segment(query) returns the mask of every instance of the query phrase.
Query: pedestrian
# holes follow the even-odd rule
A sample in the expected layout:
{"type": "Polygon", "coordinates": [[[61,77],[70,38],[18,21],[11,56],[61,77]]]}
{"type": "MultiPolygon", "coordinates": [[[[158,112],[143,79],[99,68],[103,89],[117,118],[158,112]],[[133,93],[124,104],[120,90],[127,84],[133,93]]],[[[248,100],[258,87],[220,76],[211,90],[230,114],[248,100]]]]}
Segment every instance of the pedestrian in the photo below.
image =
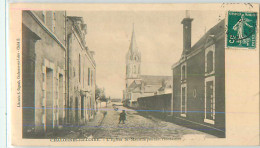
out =
{"type": "Polygon", "coordinates": [[[119,120],[119,124],[120,124],[122,120],[123,124],[125,124],[126,117],[126,113],[124,109],[120,114],[119,120]]]}

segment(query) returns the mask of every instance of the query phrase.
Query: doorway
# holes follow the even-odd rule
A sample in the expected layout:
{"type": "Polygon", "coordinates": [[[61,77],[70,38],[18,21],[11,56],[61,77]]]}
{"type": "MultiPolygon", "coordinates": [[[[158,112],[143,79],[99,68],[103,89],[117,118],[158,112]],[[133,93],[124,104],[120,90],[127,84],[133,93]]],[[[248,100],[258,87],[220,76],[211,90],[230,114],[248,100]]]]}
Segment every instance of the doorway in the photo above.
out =
{"type": "Polygon", "coordinates": [[[54,112],[52,111],[54,111],[53,106],[53,70],[49,68],[46,68],[46,126],[45,124],[47,133],[48,131],[52,131],[53,129],[53,116],[54,112]]]}
{"type": "Polygon", "coordinates": [[[65,103],[63,89],[64,85],[63,87],[63,75],[61,74],[59,74],[59,99],[58,104],[59,102],[58,107],[59,105],[58,109],[59,115],[58,115],[59,117],[58,122],[59,120],[59,125],[62,125],[63,123],[65,111],[65,103]]]}
{"type": "Polygon", "coordinates": [[[76,97],[75,100],[75,123],[77,124],[79,120],[78,111],[79,113],[78,106],[78,97],[76,97]]]}

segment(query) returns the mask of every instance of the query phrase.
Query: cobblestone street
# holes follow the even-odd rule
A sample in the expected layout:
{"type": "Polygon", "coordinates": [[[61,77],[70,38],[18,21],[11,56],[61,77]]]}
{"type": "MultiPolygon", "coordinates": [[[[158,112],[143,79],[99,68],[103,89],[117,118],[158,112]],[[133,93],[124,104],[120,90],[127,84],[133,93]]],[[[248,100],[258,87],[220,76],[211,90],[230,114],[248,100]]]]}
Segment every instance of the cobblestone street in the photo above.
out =
{"type": "Polygon", "coordinates": [[[123,107],[124,106],[115,106],[119,109],[117,111],[113,110],[113,108],[111,104],[106,108],[102,108],[105,110],[108,109],[107,114],[102,123],[100,128],[98,128],[92,136],[94,137],[92,138],[165,138],[180,139],[185,135],[195,135],[202,137],[210,138],[214,137],[214,136],[198,131],[184,127],[171,123],[159,120],[160,119],[152,118],[147,118],[143,116],[140,115],[137,111],[123,107]],[[127,118],[125,124],[118,124],[119,115],[122,109],[126,110],[127,116],[127,118]]]}

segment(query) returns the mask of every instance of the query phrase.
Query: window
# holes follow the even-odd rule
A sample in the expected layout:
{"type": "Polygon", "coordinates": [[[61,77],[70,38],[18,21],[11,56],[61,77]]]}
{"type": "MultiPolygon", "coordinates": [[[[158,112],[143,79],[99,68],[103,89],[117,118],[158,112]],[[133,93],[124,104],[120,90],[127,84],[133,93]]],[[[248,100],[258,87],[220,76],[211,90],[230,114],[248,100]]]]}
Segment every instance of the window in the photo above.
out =
{"type": "Polygon", "coordinates": [[[182,78],[183,80],[187,77],[185,75],[186,67],[185,66],[182,66],[182,78]]]}
{"type": "Polygon", "coordinates": [[[81,57],[79,53],[79,73],[78,71],[79,75],[79,82],[81,82],[81,57]]]}
{"type": "Polygon", "coordinates": [[[83,96],[81,96],[81,118],[83,119],[85,115],[84,116],[85,107],[84,109],[85,103],[85,101],[83,96]]]}
{"type": "Polygon", "coordinates": [[[76,76],[75,67],[73,67],[73,72],[74,78],[76,76]]]}
{"type": "Polygon", "coordinates": [[[64,36],[63,34],[64,38],[64,42],[66,39],[66,13],[65,11],[63,16],[64,16],[63,26],[64,28],[63,27],[64,32],[64,36]]]}
{"type": "Polygon", "coordinates": [[[207,58],[206,56],[207,60],[207,66],[206,71],[207,73],[211,73],[213,70],[213,52],[211,51],[210,50],[207,54],[207,58]]]}
{"type": "Polygon", "coordinates": [[[93,70],[91,70],[91,86],[93,86],[93,70]]]}
{"type": "Polygon", "coordinates": [[[45,129],[46,119],[45,121],[46,117],[45,119],[45,113],[43,113],[42,116],[42,123],[44,126],[45,129]]]}
{"type": "Polygon", "coordinates": [[[95,81],[94,80],[94,71],[92,71],[92,85],[93,85],[95,81]]]}
{"type": "Polygon", "coordinates": [[[193,91],[193,98],[196,98],[197,96],[197,90],[195,88],[193,91]]]}
{"type": "Polygon", "coordinates": [[[181,116],[186,117],[187,109],[187,85],[185,84],[184,83],[181,87],[181,116]]]}
{"type": "Polygon", "coordinates": [[[134,74],[136,74],[136,66],[134,64],[134,74]]]}
{"type": "Polygon", "coordinates": [[[211,45],[213,46],[209,46],[205,51],[205,73],[206,77],[208,75],[210,75],[215,73],[215,45],[211,45]]]}
{"type": "Polygon", "coordinates": [[[55,32],[56,22],[56,15],[54,11],[52,14],[52,28],[53,32],[55,32]]]}
{"type": "Polygon", "coordinates": [[[215,116],[215,77],[213,76],[211,77],[209,77],[205,79],[205,105],[204,122],[206,122],[212,124],[214,124],[215,116]]]}
{"type": "Polygon", "coordinates": [[[90,68],[88,68],[88,85],[90,85],[90,68]]]}
{"type": "Polygon", "coordinates": [[[43,22],[46,23],[46,11],[42,11],[43,22]]]}
{"type": "MultiPolygon", "coordinates": [[[[83,79],[83,88],[85,88],[85,84],[84,86],[85,82],[85,67],[84,66],[82,67],[83,71],[83,75],[82,73],[83,79]]],[[[83,63],[86,63],[84,61],[83,59],[83,63]]]]}
{"type": "Polygon", "coordinates": [[[186,80],[187,74],[187,72],[186,63],[182,65],[181,68],[181,79],[182,81],[186,80]]]}

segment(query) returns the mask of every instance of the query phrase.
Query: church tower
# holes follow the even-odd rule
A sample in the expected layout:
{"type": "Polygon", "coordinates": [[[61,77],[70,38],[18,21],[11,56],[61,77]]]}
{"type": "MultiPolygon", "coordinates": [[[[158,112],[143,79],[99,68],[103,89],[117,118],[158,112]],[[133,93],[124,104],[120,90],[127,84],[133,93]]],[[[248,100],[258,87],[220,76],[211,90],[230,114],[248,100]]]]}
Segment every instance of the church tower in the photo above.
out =
{"type": "Polygon", "coordinates": [[[141,54],[138,49],[136,42],[135,35],[134,26],[133,24],[133,28],[131,40],[130,44],[129,49],[126,55],[126,88],[135,80],[140,78],[141,70],[141,54]]]}

